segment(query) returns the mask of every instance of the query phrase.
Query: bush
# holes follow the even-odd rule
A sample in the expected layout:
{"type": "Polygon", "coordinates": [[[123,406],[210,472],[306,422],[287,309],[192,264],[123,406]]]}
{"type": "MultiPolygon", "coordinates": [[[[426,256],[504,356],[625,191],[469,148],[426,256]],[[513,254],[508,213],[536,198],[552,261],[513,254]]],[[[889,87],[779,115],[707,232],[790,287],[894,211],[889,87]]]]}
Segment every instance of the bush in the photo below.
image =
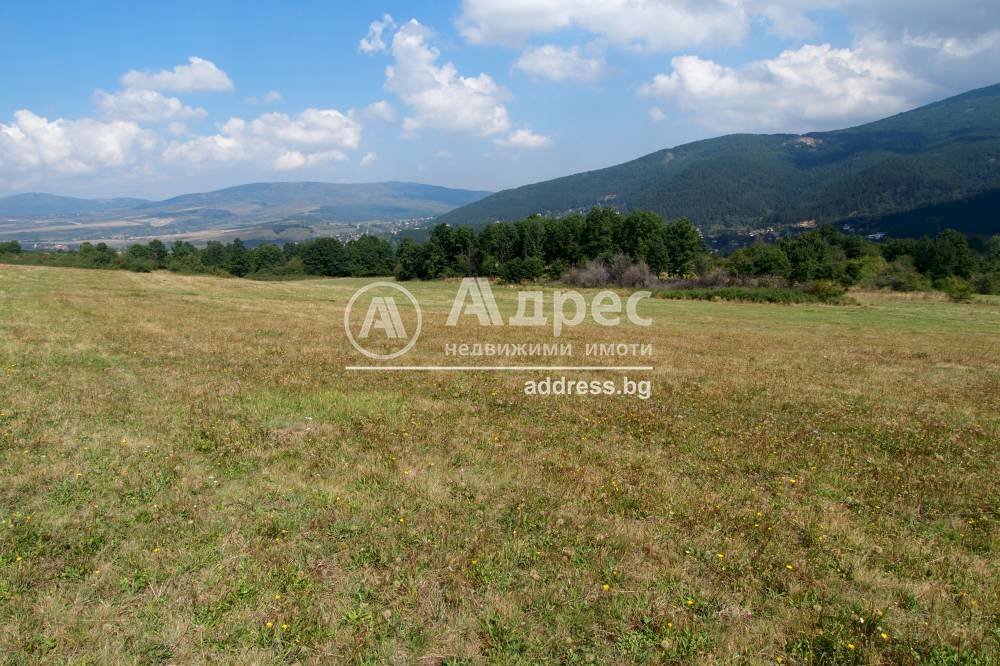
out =
{"type": "Polygon", "coordinates": [[[562,281],[568,284],[579,287],[590,288],[606,286],[610,283],[610,275],[604,264],[599,258],[590,262],[585,267],[571,269],[562,276],[562,281]]]}
{"type": "Polygon", "coordinates": [[[609,277],[610,283],[618,285],[622,284],[624,274],[634,265],[633,260],[628,256],[620,253],[612,256],[605,263],[609,277]]]}
{"type": "Polygon", "coordinates": [[[980,294],[1000,294],[1000,270],[984,273],[980,273],[974,276],[972,280],[972,285],[976,292],[980,294]]]}
{"type": "Polygon", "coordinates": [[[846,292],[842,286],[834,282],[827,280],[817,280],[807,285],[803,290],[807,293],[817,297],[819,301],[828,302],[835,302],[840,300],[846,292]]]}
{"type": "Polygon", "coordinates": [[[894,291],[909,292],[923,289],[925,285],[923,277],[916,269],[912,258],[906,254],[893,260],[886,270],[874,278],[873,283],[877,288],[888,288],[894,291]]]}
{"type": "Polygon", "coordinates": [[[658,282],[657,278],[650,270],[644,261],[627,267],[622,274],[619,283],[621,286],[631,288],[647,288],[655,286],[658,282]]]}
{"type": "Polygon", "coordinates": [[[843,303],[843,292],[835,296],[831,290],[821,290],[817,293],[811,293],[803,289],[783,287],[723,287],[721,288],[681,289],[658,289],[653,292],[656,298],[690,300],[720,300],[765,303],[793,304],[802,303],[843,303]]]}
{"type": "Polygon", "coordinates": [[[787,256],[778,246],[759,243],[749,247],[738,250],[730,256],[727,263],[731,272],[738,277],[744,278],[759,277],[767,275],[776,276],[786,276],[790,269],[790,264],[787,256]]]}
{"type": "Polygon", "coordinates": [[[510,260],[504,268],[503,277],[504,281],[510,283],[517,283],[539,279],[544,273],[545,268],[544,263],[539,257],[517,258],[510,260]]]}
{"type": "Polygon", "coordinates": [[[121,263],[121,267],[126,270],[141,273],[150,273],[155,267],[151,259],[132,256],[125,256],[121,263]]]}
{"type": "Polygon", "coordinates": [[[971,300],[973,295],[973,290],[971,285],[965,280],[956,276],[950,276],[940,280],[936,283],[936,287],[945,293],[954,302],[967,302],[971,300]]]}

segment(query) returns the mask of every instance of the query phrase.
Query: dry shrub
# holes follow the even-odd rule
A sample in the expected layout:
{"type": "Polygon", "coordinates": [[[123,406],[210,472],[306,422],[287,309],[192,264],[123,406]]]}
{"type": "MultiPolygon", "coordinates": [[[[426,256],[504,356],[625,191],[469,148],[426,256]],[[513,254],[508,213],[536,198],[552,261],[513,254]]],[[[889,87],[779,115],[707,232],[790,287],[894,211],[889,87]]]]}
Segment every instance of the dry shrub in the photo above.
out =
{"type": "Polygon", "coordinates": [[[589,288],[605,286],[610,283],[610,275],[602,260],[598,259],[589,262],[585,267],[569,269],[563,276],[563,281],[571,285],[579,287],[589,288]]]}
{"type": "Polygon", "coordinates": [[[631,265],[624,270],[619,281],[620,286],[631,288],[649,288],[658,285],[658,279],[644,262],[638,262],[640,263],[631,265]]]}
{"type": "Polygon", "coordinates": [[[592,288],[608,286],[618,286],[632,288],[647,288],[656,286],[660,283],[656,276],[644,262],[633,263],[628,256],[620,254],[613,257],[606,263],[601,259],[596,259],[589,262],[583,267],[571,269],[563,274],[562,281],[573,286],[585,288],[592,288]]]}

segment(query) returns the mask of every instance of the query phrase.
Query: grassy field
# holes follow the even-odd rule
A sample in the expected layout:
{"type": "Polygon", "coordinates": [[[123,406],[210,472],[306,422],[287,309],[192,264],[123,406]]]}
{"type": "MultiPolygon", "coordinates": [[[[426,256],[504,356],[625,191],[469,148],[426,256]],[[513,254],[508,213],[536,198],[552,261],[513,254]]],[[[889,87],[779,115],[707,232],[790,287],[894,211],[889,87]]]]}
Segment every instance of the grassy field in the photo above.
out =
{"type": "MultiPolygon", "coordinates": [[[[7,663],[624,663],[628,662],[994,664],[1000,651],[1000,483],[1000,299],[953,305],[941,297],[853,294],[856,306],[782,305],[649,300],[641,306],[655,326],[627,329],[628,337],[654,345],[653,397],[525,397],[522,384],[540,374],[362,374],[343,370],[358,361],[342,330],[343,306],[362,280],[267,283],[174,275],[0,266],[0,662],[7,663]]],[[[442,326],[456,283],[410,284],[425,309],[424,335],[411,362],[440,361],[441,342],[488,339],[470,323],[457,331],[442,326]]],[[[615,341],[592,324],[571,330],[570,341],[615,341]]],[[[504,340],[539,340],[538,331],[505,329],[504,340]]],[[[514,312],[514,290],[496,288],[504,310],[514,312]]]]}

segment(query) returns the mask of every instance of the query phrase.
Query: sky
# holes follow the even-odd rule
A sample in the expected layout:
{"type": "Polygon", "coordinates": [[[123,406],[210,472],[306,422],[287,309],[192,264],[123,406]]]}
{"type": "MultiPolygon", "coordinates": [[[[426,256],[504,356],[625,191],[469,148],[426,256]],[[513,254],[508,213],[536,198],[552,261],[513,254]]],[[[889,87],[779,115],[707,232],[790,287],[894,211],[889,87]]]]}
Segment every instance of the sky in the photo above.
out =
{"type": "Polygon", "coordinates": [[[439,0],[432,2],[112,2],[4,2],[0,3],[0,196],[31,191],[88,197],[132,196],[158,198],[258,181],[368,182],[402,180],[473,189],[497,190],[620,163],[663,148],[733,132],[802,133],[857,125],[1000,80],[1000,3],[981,0],[439,0]]]}

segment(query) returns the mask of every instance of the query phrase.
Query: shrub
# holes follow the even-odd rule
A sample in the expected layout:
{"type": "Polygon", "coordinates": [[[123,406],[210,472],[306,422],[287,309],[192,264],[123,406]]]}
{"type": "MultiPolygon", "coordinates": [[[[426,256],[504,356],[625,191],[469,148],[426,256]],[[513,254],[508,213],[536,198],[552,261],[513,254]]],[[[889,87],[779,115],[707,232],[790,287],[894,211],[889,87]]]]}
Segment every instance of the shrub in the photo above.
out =
{"type": "Polygon", "coordinates": [[[631,258],[623,254],[617,254],[610,257],[606,263],[607,271],[609,275],[609,281],[614,284],[622,284],[622,282],[625,272],[629,270],[634,264],[631,258]]]}
{"type": "Polygon", "coordinates": [[[625,269],[619,281],[620,286],[631,288],[646,288],[655,286],[658,281],[645,262],[639,262],[638,264],[634,264],[625,269]]]}
{"type": "Polygon", "coordinates": [[[767,275],[780,276],[786,276],[791,268],[787,255],[777,246],[759,243],[750,247],[738,250],[731,255],[727,262],[730,270],[735,275],[743,278],[758,277],[767,275]]]}
{"type": "Polygon", "coordinates": [[[965,280],[956,276],[949,276],[938,281],[935,286],[946,294],[954,302],[966,302],[971,300],[973,295],[973,290],[971,285],[965,280]]]}
{"type": "Polygon", "coordinates": [[[847,291],[841,285],[829,280],[818,280],[808,284],[804,289],[805,292],[817,297],[820,301],[827,302],[832,302],[839,301],[847,291]]]}
{"type": "Polygon", "coordinates": [[[873,282],[876,287],[887,288],[897,291],[905,292],[921,290],[925,287],[923,277],[916,269],[912,258],[906,254],[892,261],[888,268],[874,278],[873,282]]]}
{"type": "Polygon", "coordinates": [[[585,266],[581,268],[575,268],[568,271],[562,276],[562,280],[568,284],[579,287],[589,288],[605,286],[610,283],[610,275],[604,264],[599,258],[590,262],[585,266]]]}
{"type": "Polygon", "coordinates": [[[532,256],[525,258],[517,258],[510,260],[504,268],[503,277],[504,281],[510,283],[517,283],[525,281],[530,281],[539,279],[544,274],[545,268],[543,260],[538,257],[532,256]]]}
{"type": "Polygon", "coordinates": [[[132,256],[125,256],[121,262],[121,267],[126,270],[141,273],[149,273],[154,269],[154,265],[151,259],[132,256]]]}
{"type": "Polygon", "coordinates": [[[784,287],[724,287],[720,288],[680,289],[658,289],[653,292],[656,298],[690,300],[718,300],[789,304],[804,303],[843,303],[843,292],[836,296],[830,291],[821,291],[817,293],[811,293],[803,289],[784,287]]]}
{"type": "Polygon", "coordinates": [[[978,294],[1000,294],[1000,270],[976,274],[973,278],[972,283],[973,287],[978,294]]]}

